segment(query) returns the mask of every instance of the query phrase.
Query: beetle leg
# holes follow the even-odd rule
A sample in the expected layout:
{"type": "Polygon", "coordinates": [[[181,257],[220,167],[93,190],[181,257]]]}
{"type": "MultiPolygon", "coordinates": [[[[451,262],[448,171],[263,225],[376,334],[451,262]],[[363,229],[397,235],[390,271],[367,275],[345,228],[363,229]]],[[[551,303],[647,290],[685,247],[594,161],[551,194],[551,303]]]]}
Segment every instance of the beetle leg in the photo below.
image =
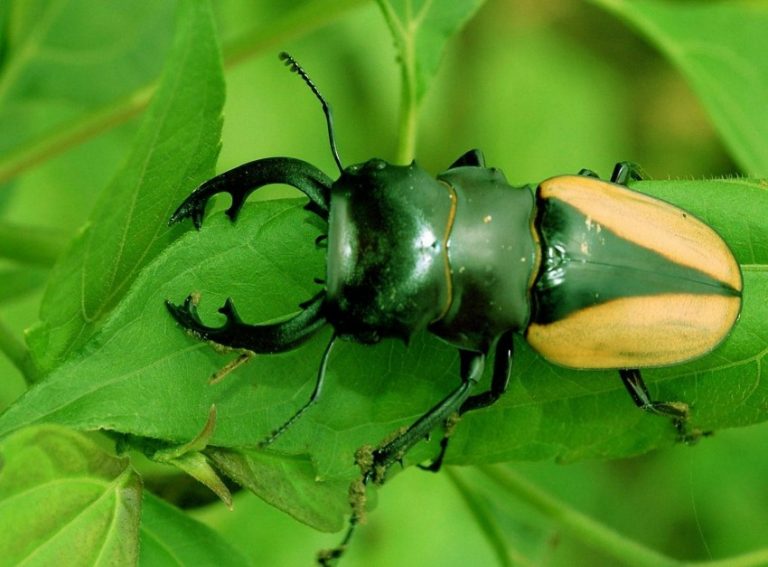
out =
{"type": "Polygon", "coordinates": [[[671,418],[682,441],[690,442],[700,435],[690,435],[685,427],[689,414],[689,406],[682,402],[663,402],[652,400],[646,385],[643,380],[639,369],[620,369],[619,373],[622,381],[637,407],[654,414],[671,418]]]}
{"type": "MultiPolygon", "coordinates": [[[[352,485],[356,492],[365,491],[365,486],[370,482],[383,483],[387,471],[394,463],[399,462],[408,451],[432,431],[440,422],[444,421],[467,401],[471,389],[482,377],[486,354],[460,349],[461,363],[461,384],[445,398],[428,411],[407,429],[373,451],[365,460],[367,464],[363,466],[362,477],[352,485]]],[[[341,543],[336,547],[319,553],[318,562],[322,565],[333,565],[343,554],[357,526],[361,522],[363,511],[357,509],[359,504],[354,506],[347,530],[341,543]]],[[[358,493],[357,500],[362,500],[358,493]]]]}
{"type": "Polygon", "coordinates": [[[586,168],[584,168],[579,171],[577,175],[582,176],[599,179],[599,175],[594,171],[586,168]]]}
{"type": "Polygon", "coordinates": [[[370,479],[378,483],[383,482],[386,472],[392,464],[399,461],[414,445],[423,439],[440,423],[444,421],[452,414],[460,409],[469,397],[472,387],[476,385],[482,376],[485,360],[485,354],[466,350],[459,350],[462,359],[461,384],[445,398],[428,411],[405,431],[375,450],[373,454],[373,461],[369,473],[370,479]]]}
{"type": "Polygon", "coordinates": [[[507,389],[510,380],[513,351],[513,332],[508,332],[501,335],[495,349],[494,366],[491,385],[489,390],[480,394],[470,396],[460,408],[459,413],[462,415],[469,411],[484,408],[496,402],[507,389]]]}
{"type": "Polygon", "coordinates": [[[273,430],[269,436],[259,443],[259,447],[263,448],[271,444],[301,417],[318,400],[323,388],[327,365],[331,351],[337,337],[335,333],[331,338],[323,354],[318,372],[314,389],[308,401],[277,429],[273,430]]]}
{"type": "Polygon", "coordinates": [[[473,149],[466,152],[458,158],[450,165],[448,169],[454,169],[454,168],[467,166],[474,167],[485,167],[485,159],[480,149],[473,149]]]}
{"type": "Polygon", "coordinates": [[[627,161],[619,162],[615,165],[610,181],[617,184],[626,186],[630,180],[640,181],[647,178],[647,176],[641,167],[637,164],[627,161]]]}
{"type": "MultiPolygon", "coordinates": [[[[471,396],[461,405],[458,412],[459,416],[471,411],[489,406],[496,402],[506,391],[510,380],[513,354],[513,332],[507,332],[500,337],[495,349],[494,366],[490,389],[482,393],[471,396]]],[[[454,425],[448,419],[447,423],[446,432],[440,443],[440,451],[437,457],[428,465],[418,465],[423,470],[434,472],[439,472],[446,453],[451,433],[454,425]]]]}

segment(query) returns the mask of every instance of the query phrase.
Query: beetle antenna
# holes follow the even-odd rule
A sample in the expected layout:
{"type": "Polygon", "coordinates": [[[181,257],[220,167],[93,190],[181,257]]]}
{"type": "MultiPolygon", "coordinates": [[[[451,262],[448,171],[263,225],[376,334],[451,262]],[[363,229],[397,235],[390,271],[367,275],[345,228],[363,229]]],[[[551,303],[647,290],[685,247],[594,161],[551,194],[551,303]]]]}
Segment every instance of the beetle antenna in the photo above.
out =
{"type": "Polygon", "coordinates": [[[343,172],[344,169],[339,156],[336,144],[333,123],[331,107],[306,72],[291,55],[285,52],[280,52],[279,57],[291,71],[299,75],[322,104],[323,111],[326,118],[329,140],[333,157],[340,172],[343,172]]]}

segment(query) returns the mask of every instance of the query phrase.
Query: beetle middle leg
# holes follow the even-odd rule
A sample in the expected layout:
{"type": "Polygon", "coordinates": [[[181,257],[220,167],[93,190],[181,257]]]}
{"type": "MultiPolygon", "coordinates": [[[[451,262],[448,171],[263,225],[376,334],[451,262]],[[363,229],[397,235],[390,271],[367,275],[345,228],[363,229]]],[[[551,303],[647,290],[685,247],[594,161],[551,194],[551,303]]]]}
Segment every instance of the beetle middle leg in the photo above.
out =
{"type": "MultiPolygon", "coordinates": [[[[452,414],[460,410],[463,405],[471,399],[470,394],[471,390],[481,379],[484,369],[486,354],[465,350],[460,350],[461,362],[461,384],[447,396],[424,414],[403,432],[396,435],[374,450],[366,461],[369,461],[362,472],[362,477],[352,485],[357,493],[372,481],[378,484],[383,483],[387,472],[392,465],[400,461],[411,448],[426,437],[439,423],[443,422],[452,414]]],[[[318,560],[321,565],[332,565],[342,555],[362,517],[354,507],[347,531],[341,543],[334,549],[321,551],[318,556],[318,560]]]]}
{"type": "Polygon", "coordinates": [[[625,161],[616,163],[610,181],[617,184],[626,186],[631,180],[639,181],[647,178],[647,176],[641,167],[637,164],[627,161],[625,161]]]}
{"type": "MultiPolygon", "coordinates": [[[[469,397],[461,406],[458,411],[458,415],[461,416],[468,412],[490,406],[498,400],[507,390],[511,375],[513,348],[513,332],[507,332],[502,335],[497,343],[495,352],[493,373],[489,390],[469,397]]],[[[439,454],[429,465],[418,465],[423,471],[438,472],[442,466],[449,442],[450,434],[448,430],[441,440],[439,454]]]]}
{"type": "Polygon", "coordinates": [[[439,423],[443,422],[454,413],[461,410],[465,403],[472,399],[469,395],[472,388],[478,383],[482,376],[485,363],[485,354],[472,351],[460,350],[461,362],[461,384],[445,398],[428,411],[405,431],[375,450],[372,456],[372,464],[368,472],[370,479],[377,483],[383,482],[386,472],[395,462],[399,462],[408,451],[417,443],[426,437],[439,423]]]}

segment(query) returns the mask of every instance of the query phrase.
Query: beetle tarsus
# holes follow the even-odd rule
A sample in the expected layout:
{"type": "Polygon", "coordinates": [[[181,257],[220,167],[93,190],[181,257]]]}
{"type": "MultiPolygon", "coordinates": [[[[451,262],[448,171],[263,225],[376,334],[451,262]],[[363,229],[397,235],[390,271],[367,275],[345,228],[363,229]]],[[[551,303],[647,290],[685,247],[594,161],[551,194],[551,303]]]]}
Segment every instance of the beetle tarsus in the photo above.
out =
{"type": "Polygon", "coordinates": [[[688,423],[690,412],[689,405],[683,402],[671,402],[657,401],[652,399],[639,369],[620,369],[619,373],[624,385],[636,406],[645,411],[663,417],[670,418],[678,434],[678,440],[690,444],[702,435],[689,431],[688,423]]]}

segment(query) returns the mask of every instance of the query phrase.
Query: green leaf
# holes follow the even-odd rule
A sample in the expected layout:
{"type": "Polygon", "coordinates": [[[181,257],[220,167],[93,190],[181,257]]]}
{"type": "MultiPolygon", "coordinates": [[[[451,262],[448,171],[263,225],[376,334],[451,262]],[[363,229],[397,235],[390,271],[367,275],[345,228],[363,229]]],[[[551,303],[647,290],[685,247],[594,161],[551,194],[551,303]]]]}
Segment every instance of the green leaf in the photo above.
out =
{"type": "MultiPolygon", "coordinates": [[[[744,299],[740,318],[727,340],[706,357],[682,365],[642,370],[656,400],[684,400],[692,406],[691,426],[706,431],[747,425],[768,420],[768,393],[761,383],[761,365],[765,363],[768,334],[764,322],[768,314],[768,227],[763,219],[768,209],[768,182],[742,179],[722,179],[706,181],[648,181],[635,184],[633,188],[683,207],[709,224],[728,242],[741,266],[744,280],[744,299]]],[[[629,456],[674,443],[674,436],[667,420],[655,418],[635,409],[615,372],[572,371],[550,365],[538,357],[516,357],[517,371],[507,394],[488,410],[468,416],[457,430],[450,455],[460,463],[489,463],[531,458],[573,461],[600,456],[629,456]]]]}
{"type": "Polygon", "coordinates": [[[83,346],[125,294],[140,271],[147,264],[179,234],[179,229],[168,229],[166,221],[182,197],[195,185],[211,175],[218,152],[224,90],[219,56],[210,9],[207,3],[187,0],[180,4],[178,30],[160,87],[145,117],[127,161],[98,201],[87,225],[60,259],[55,268],[41,308],[41,322],[29,335],[30,347],[42,371],[46,372],[83,346]]]}
{"type": "Polygon", "coordinates": [[[175,466],[206,486],[220,498],[228,508],[232,509],[232,496],[227,486],[212,467],[208,460],[202,453],[208,444],[215,428],[216,420],[216,408],[212,406],[206,424],[196,437],[189,442],[179,446],[173,446],[155,451],[151,458],[158,462],[170,464],[175,466]]]}
{"type": "MultiPolygon", "coordinates": [[[[196,438],[206,422],[211,404],[217,407],[216,428],[206,451],[229,447],[255,459],[252,448],[308,399],[328,332],[323,333],[298,350],[282,354],[258,356],[214,386],[207,379],[237,353],[227,356],[181,331],[166,312],[163,303],[167,297],[178,303],[190,292],[201,293],[201,318],[214,326],[222,318],[213,311],[231,295],[246,322],[266,321],[295,312],[297,304],[315,294],[311,279],[323,273],[324,257],[312,244],[318,232],[298,202],[290,200],[247,205],[234,225],[222,213],[209,216],[200,232],[191,231],[174,243],[143,271],[119,308],[87,346],[87,351],[63,365],[0,416],[0,435],[36,422],[55,422],[83,429],[103,428],[179,444],[196,438]]],[[[575,371],[552,366],[535,355],[520,339],[517,346],[510,392],[489,409],[468,414],[457,427],[448,452],[448,462],[469,463],[541,459],[565,460],[625,457],[674,443],[676,435],[670,421],[637,411],[614,371],[575,371]]],[[[399,427],[410,424],[459,383],[456,350],[422,332],[408,347],[392,340],[373,347],[342,342],[335,347],[329,365],[326,389],[320,401],[270,448],[273,455],[309,456],[304,473],[283,463],[287,485],[301,481],[302,491],[332,490],[338,503],[346,498],[345,482],[355,478],[354,451],[365,444],[376,444],[399,427]]],[[[717,229],[731,244],[745,275],[745,298],[742,316],[728,340],[708,356],[684,365],[644,372],[654,398],[692,403],[692,427],[713,430],[759,422],[767,419],[768,391],[761,387],[760,367],[765,357],[768,280],[768,235],[764,220],[768,205],[768,184],[743,180],[643,182],[636,187],[687,208],[717,229]]],[[[272,502],[312,525],[332,526],[336,513],[319,519],[309,497],[289,497],[272,502]]],[[[439,433],[408,455],[408,465],[435,455],[439,438],[439,433]]],[[[247,461],[233,477],[253,487],[263,473],[247,472],[251,464],[247,461]]]]}
{"type": "MultiPolygon", "coordinates": [[[[169,29],[177,2],[156,3],[151,0],[138,0],[109,7],[98,0],[79,0],[75,2],[51,2],[47,0],[0,3],[0,27],[5,13],[13,10],[16,22],[13,26],[13,47],[9,54],[11,72],[0,75],[0,185],[20,174],[52,161],[54,157],[115,129],[144,109],[152,95],[171,33],[169,29]]],[[[287,5],[262,2],[235,8],[228,5],[217,9],[221,27],[226,32],[238,29],[237,37],[226,37],[225,62],[230,67],[261,53],[276,53],[276,46],[328,24],[368,0],[310,0],[287,5]]],[[[94,170],[93,164],[87,172],[90,177],[94,170]]],[[[0,191],[0,204],[5,193],[0,191]]]]}
{"type": "Polygon", "coordinates": [[[193,566],[245,566],[250,564],[239,551],[226,542],[219,534],[170,505],[150,493],[144,493],[140,530],[141,542],[139,565],[147,566],[164,565],[193,566]]]}
{"type": "Polygon", "coordinates": [[[684,74],[706,109],[735,159],[747,174],[759,177],[768,176],[768,70],[768,5],[763,2],[672,2],[660,0],[592,0],[596,3],[615,13],[646,35],[684,74]]]}
{"type": "Polygon", "coordinates": [[[64,231],[16,224],[7,222],[0,222],[0,258],[15,261],[19,263],[35,266],[42,266],[49,267],[53,265],[62,251],[67,239],[70,235],[64,231]]]}
{"type": "Polygon", "coordinates": [[[83,435],[60,427],[42,426],[17,432],[0,442],[0,515],[3,519],[3,528],[0,532],[0,562],[5,565],[129,565],[136,562],[139,545],[139,521],[141,509],[141,481],[125,459],[107,455],[83,435]]]}
{"type": "Polygon", "coordinates": [[[446,43],[472,16],[482,4],[484,0],[376,0],[384,15],[393,37],[401,70],[402,82],[400,128],[400,146],[396,162],[405,163],[412,161],[415,152],[416,118],[418,107],[425,95],[431,82],[437,71],[446,43]]]}
{"type": "Polygon", "coordinates": [[[24,267],[26,268],[18,268],[0,269],[0,281],[3,285],[0,289],[0,304],[6,303],[12,301],[41,287],[45,284],[48,274],[48,270],[41,268],[24,267]]]}
{"type": "Polygon", "coordinates": [[[298,456],[290,458],[272,456],[263,452],[251,449],[239,450],[212,448],[206,452],[216,467],[243,487],[253,492],[270,504],[287,513],[296,519],[321,531],[332,532],[339,531],[343,526],[344,517],[350,512],[347,496],[348,483],[344,481],[325,481],[316,479],[316,471],[308,456],[298,456]]]}
{"type": "Polygon", "coordinates": [[[98,0],[86,0],[51,2],[47,0],[26,0],[22,2],[3,2],[0,12],[0,54],[4,51],[3,72],[0,76],[0,164],[16,151],[46,136],[55,136],[61,129],[82,118],[95,108],[102,107],[134,92],[159,73],[162,63],[154,49],[141,49],[145,45],[165,46],[164,36],[168,36],[166,22],[172,22],[173,4],[140,0],[109,7],[98,0]]]}

